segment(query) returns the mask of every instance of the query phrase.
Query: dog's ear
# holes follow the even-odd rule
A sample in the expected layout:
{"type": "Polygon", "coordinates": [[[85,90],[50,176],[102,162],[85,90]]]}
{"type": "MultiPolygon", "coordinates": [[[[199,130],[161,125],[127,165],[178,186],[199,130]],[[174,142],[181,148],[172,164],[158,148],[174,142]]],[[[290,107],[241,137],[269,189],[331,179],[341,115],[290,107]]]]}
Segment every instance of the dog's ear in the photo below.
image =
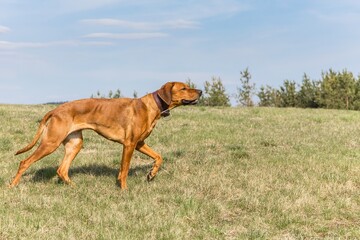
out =
{"type": "Polygon", "coordinates": [[[174,83],[169,82],[167,83],[161,87],[162,88],[158,90],[158,96],[168,105],[172,104],[171,103],[172,95],[172,89],[174,85],[174,83]]]}

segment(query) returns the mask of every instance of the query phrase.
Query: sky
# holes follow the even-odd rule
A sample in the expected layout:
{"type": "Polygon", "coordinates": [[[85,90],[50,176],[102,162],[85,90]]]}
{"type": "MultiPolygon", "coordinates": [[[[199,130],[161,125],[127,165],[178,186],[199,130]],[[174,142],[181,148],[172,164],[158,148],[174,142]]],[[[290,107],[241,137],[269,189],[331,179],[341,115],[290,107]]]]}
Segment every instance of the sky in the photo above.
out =
{"type": "Polygon", "coordinates": [[[89,97],[99,91],[104,94],[119,88],[124,96],[132,97],[134,90],[140,96],[155,91],[168,81],[185,81],[189,78],[200,88],[214,77],[220,77],[229,95],[233,95],[240,84],[240,72],[248,67],[252,77],[251,81],[259,88],[263,85],[278,87],[287,79],[300,83],[305,72],[312,79],[320,79],[321,73],[331,68],[336,71],[347,70],[358,76],[360,72],[360,1],[356,0],[180,0],[56,0],[48,1],[0,0],[0,103],[11,104],[39,104],[48,102],[67,101],[89,97]]]}

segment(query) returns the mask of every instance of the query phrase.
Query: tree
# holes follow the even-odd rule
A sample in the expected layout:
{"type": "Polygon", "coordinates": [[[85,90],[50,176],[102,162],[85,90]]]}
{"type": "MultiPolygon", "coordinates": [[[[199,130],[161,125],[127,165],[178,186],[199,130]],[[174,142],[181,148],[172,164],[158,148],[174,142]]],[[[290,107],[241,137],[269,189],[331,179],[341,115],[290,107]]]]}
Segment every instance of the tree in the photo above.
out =
{"type": "Polygon", "coordinates": [[[112,97],[113,98],[121,98],[122,96],[120,89],[117,89],[115,93],[112,97]]]}
{"type": "Polygon", "coordinates": [[[355,97],[355,93],[356,81],[352,73],[347,71],[346,69],[341,72],[343,73],[338,73],[339,88],[339,92],[343,101],[344,101],[346,110],[347,109],[352,109],[352,105],[355,97]]]}
{"type": "Polygon", "coordinates": [[[138,98],[138,93],[134,90],[133,94],[133,98],[138,98]]]}
{"type": "Polygon", "coordinates": [[[259,106],[266,107],[280,107],[280,99],[279,92],[277,89],[273,88],[270,86],[266,85],[265,87],[263,86],[260,87],[260,90],[257,95],[259,98],[259,106]]]}
{"type": "Polygon", "coordinates": [[[280,94],[280,106],[283,107],[295,107],[297,106],[297,102],[296,83],[293,81],[285,80],[284,83],[284,85],[280,87],[279,96],[280,94]]]}
{"type": "Polygon", "coordinates": [[[304,73],[302,83],[300,86],[300,90],[297,94],[297,105],[298,107],[307,108],[317,108],[320,106],[319,103],[319,97],[320,91],[319,82],[313,81],[310,80],[306,73],[304,73]]]}
{"type": "Polygon", "coordinates": [[[345,70],[341,72],[336,72],[331,69],[327,72],[322,72],[321,91],[321,102],[322,106],[326,108],[345,109],[352,109],[353,105],[353,102],[355,98],[356,90],[356,85],[357,87],[356,81],[352,73],[345,70]]]}
{"type": "Polygon", "coordinates": [[[243,106],[251,107],[255,105],[254,104],[252,100],[252,97],[255,93],[255,84],[250,83],[251,77],[251,75],[247,67],[245,70],[240,72],[240,77],[241,87],[237,89],[236,99],[239,104],[243,106]]]}
{"type": "Polygon", "coordinates": [[[320,102],[321,100],[321,105],[326,108],[341,108],[341,105],[338,100],[338,92],[337,94],[336,90],[338,87],[337,81],[336,72],[331,69],[327,72],[322,72],[321,87],[321,95],[320,102]]]}
{"type": "Polygon", "coordinates": [[[204,86],[205,91],[204,92],[204,97],[203,101],[204,105],[209,106],[230,106],[230,102],[229,97],[226,93],[226,92],[225,88],[220,78],[213,77],[211,81],[212,82],[205,81],[204,86]]]}
{"type": "Polygon", "coordinates": [[[111,89],[108,94],[108,98],[112,98],[113,97],[113,93],[111,89]]]}
{"type": "Polygon", "coordinates": [[[95,95],[93,94],[92,93],[91,98],[103,98],[103,97],[100,92],[99,89],[95,95]]]}

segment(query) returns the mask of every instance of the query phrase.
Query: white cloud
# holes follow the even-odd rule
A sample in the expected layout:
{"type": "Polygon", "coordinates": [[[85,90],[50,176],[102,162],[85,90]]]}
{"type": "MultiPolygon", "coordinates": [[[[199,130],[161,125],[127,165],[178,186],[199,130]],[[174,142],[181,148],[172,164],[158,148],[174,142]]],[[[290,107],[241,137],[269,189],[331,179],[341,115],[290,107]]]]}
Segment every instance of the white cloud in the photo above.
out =
{"type": "Polygon", "coordinates": [[[9,32],[10,30],[11,29],[5,26],[0,25],[0,34],[3,33],[9,32]]]}
{"type": "Polygon", "coordinates": [[[200,23],[196,21],[192,21],[180,19],[172,21],[166,21],[161,25],[167,28],[180,29],[189,29],[198,28],[200,27],[200,23]]]}
{"type": "Polygon", "coordinates": [[[144,33],[119,33],[121,34],[113,33],[94,33],[83,36],[86,38],[97,38],[116,39],[141,39],[160,38],[166,37],[169,35],[165,33],[155,32],[146,32],[144,33]]]}
{"type": "Polygon", "coordinates": [[[100,19],[86,19],[81,21],[81,22],[89,24],[108,26],[113,26],[132,29],[139,30],[150,30],[171,29],[184,29],[199,28],[200,24],[199,22],[180,19],[168,21],[158,22],[139,22],[129,21],[118,19],[107,18],[104,18],[100,19]]]}

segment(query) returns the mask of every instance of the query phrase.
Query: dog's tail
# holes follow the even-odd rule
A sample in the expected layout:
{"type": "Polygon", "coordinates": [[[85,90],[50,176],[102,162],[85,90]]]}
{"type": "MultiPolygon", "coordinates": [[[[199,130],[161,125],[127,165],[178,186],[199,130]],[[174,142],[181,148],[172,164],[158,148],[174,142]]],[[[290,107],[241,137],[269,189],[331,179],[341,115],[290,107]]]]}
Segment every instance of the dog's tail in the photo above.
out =
{"type": "Polygon", "coordinates": [[[17,155],[25,152],[31,149],[36,144],[40,137],[46,125],[46,123],[51,116],[52,116],[53,112],[52,110],[45,115],[41,121],[37,131],[31,143],[30,143],[25,147],[17,151],[15,155],[17,155]]]}

